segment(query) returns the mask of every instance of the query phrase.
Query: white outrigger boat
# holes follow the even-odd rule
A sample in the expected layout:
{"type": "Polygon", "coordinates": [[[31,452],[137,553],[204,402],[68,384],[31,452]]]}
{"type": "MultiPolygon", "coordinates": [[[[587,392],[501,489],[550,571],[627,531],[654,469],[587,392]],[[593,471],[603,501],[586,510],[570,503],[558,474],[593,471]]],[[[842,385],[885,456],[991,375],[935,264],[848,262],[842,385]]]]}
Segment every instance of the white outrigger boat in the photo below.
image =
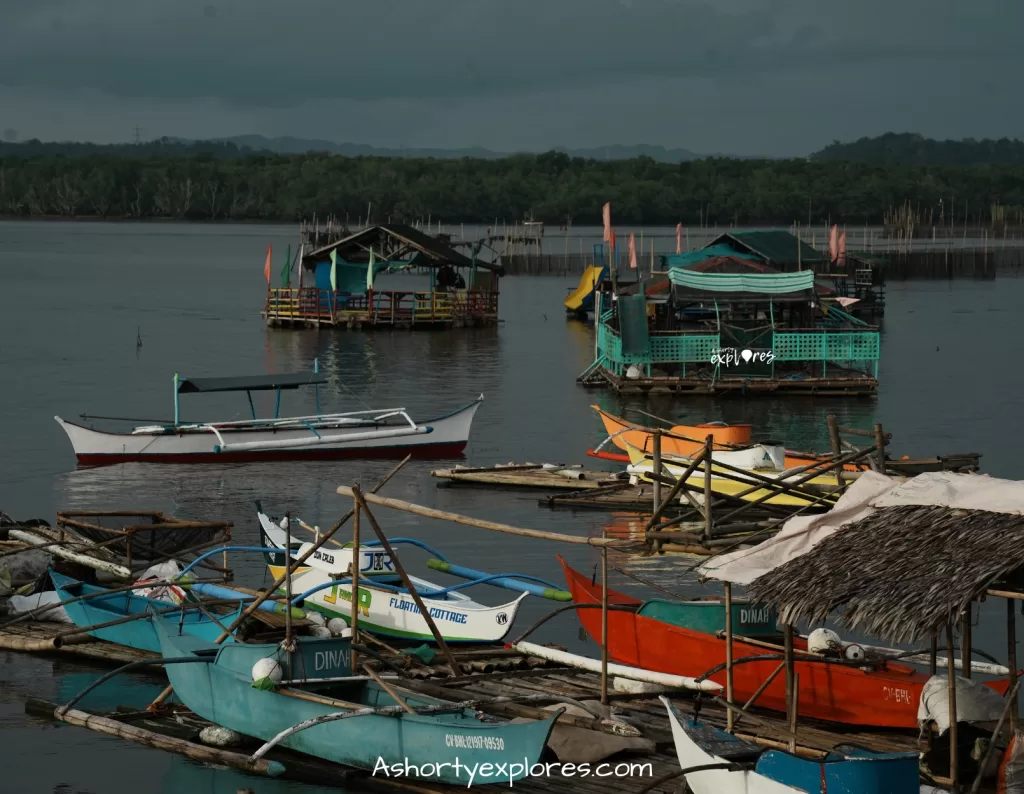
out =
{"type": "MultiPolygon", "coordinates": [[[[442,559],[435,569],[469,580],[448,588],[410,574],[409,579],[446,642],[457,643],[487,643],[501,641],[510,631],[523,599],[530,594],[555,600],[564,600],[569,595],[549,583],[518,574],[491,575],[453,565],[442,559]],[[521,592],[514,601],[492,607],[480,604],[460,591],[475,584],[486,584],[521,592]]],[[[360,579],[358,591],[359,629],[386,637],[431,642],[434,638],[415,601],[404,586],[389,556],[376,541],[359,544],[360,579]]],[[[315,551],[292,575],[291,592],[303,594],[303,609],[319,611],[326,619],[339,618],[349,623],[352,616],[352,546],[348,544],[340,547],[324,547],[315,551]]],[[[278,579],[285,571],[288,532],[257,508],[263,548],[280,549],[280,553],[265,553],[271,575],[278,579]]],[[[391,538],[391,545],[412,544],[437,557],[442,556],[429,546],[410,538],[391,538]]],[[[303,556],[311,545],[291,538],[291,558],[303,556]]]]}
{"type": "Polygon", "coordinates": [[[79,464],[98,465],[135,461],[167,463],[222,463],[255,460],[283,460],[358,457],[392,457],[412,454],[418,457],[442,458],[460,456],[467,444],[474,415],[483,399],[483,394],[465,407],[426,422],[415,422],[403,407],[328,414],[319,412],[319,385],[328,382],[315,365],[313,372],[255,376],[189,379],[174,375],[174,422],[140,426],[127,433],[105,432],[54,417],[70,438],[79,464]],[[184,423],[180,422],[179,394],[246,391],[253,418],[239,421],[184,423]],[[281,391],[304,386],[317,388],[317,414],[307,416],[279,417],[281,391]],[[258,420],[252,401],[252,391],[276,391],[275,417],[258,420]]]}

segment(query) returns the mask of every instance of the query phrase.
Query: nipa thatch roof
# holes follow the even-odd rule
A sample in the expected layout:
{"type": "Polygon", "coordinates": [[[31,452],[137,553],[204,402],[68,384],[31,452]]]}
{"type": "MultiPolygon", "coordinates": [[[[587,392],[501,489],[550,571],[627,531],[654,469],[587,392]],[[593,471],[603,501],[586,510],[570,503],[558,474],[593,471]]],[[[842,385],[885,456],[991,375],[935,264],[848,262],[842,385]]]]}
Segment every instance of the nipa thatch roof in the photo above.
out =
{"type": "Polygon", "coordinates": [[[1024,516],[979,510],[950,509],[946,507],[904,506],[884,508],[822,540],[809,552],[786,563],[754,580],[749,587],[750,595],[776,608],[783,623],[822,623],[833,610],[843,609],[838,622],[867,634],[899,642],[911,642],[930,637],[958,617],[993,584],[1024,568],[1024,516]]]}

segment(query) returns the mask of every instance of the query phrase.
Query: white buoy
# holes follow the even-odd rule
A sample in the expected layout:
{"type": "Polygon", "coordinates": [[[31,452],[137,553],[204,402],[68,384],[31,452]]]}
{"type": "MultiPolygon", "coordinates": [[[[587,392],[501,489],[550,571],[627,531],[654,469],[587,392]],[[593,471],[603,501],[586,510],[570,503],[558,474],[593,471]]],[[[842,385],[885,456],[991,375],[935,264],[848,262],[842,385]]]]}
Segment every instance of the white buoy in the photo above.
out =
{"type": "Polygon", "coordinates": [[[315,637],[328,637],[332,636],[330,630],[325,626],[317,625],[313,625],[310,629],[310,634],[315,637]]]}
{"type": "Polygon", "coordinates": [[[807,642],[807,650],[812,653],[821,654],[833,652],[841,652],[843,646],[840,638],[838,634],[830,629],[824,628],[819,628],[814,630],[808,635],[807,642]]]}
{"type": "Polygon", "coordinates": [[[326,626],[327,622],[326,618],[320,613],[314,610],[306,610],[306,619],[312,623],[319,626],[326,626]]]}
{"type": "Polygon", "coordinates": [[[348,627],[347,622],[341,618],[332,618],[327,622],[326,626],[329,631],[331,636],[341,636],[343,631],[348,627]]]}
{"type": "Polygon", "coordinates": [[[271,657],[267,657],[257,661],[252,668],[252,677],[253,685],[259,688],[272,688],[278,684],[283,678],[283,668],[277,659],[271,657]]]}
{"type": "Polygon", "coordinates": [[[852,661],[863,661],[866,657],[865,649],[860,644],[852,643],[845,647],[844,654],[846,659],[852,661]]]}

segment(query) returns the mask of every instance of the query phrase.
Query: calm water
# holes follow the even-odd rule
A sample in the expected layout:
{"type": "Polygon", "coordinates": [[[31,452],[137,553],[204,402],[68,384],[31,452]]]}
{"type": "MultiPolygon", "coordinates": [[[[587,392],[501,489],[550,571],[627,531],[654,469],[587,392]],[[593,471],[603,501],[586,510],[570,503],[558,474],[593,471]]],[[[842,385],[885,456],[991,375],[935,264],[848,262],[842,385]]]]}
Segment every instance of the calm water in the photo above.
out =
{"type": "MultiPolygon", "coordinates": [[[[1024,284],[1019,281],[898,284],[890,287],[877,400],[776,399],[748,400],[663,399],[623,405],[613,396],[583,391],[573,380],[593,359],[591,329],[565,320],[561,303],[573,279],[507,279],[502,283],[501,327],[448,333],[269,331],[258,317],[264,294],[262,263],[268,241],[279,253],[296,238],[291,227],[0,223],[0,272],[5,300],[0,319],[0,422],[0,509],[18,517],[52,517],[56,509],[157,508],[185,517],[232,520],[237,541],[255,541],[253,502],[258,498],[275,515],[289,510],[311,524],[330,525],[348,506],[334,489],[357,481],[369,486],[393,465],[387,462],[158,467],[133,464],[76,472],[70,445],[52,417],[91,414],[159,419],[172,416],[171,375],[249,374],[309,368],[316,357],[331,378],[329,402],[342,408],[406,406],[414,417],[427,418],[485,394],[467,455],[473,464],[519,461],[579,463],[604,434],[588,406],[596,402],[616,412],[631,405],[676,420],[752,422],[761,438],[783,440],[792,447],[825,448],[824,416],[834,411],[842,424],[863,426],[883,421],[900,455],[982,451],[984,469],[996,476],[1024,478],[1015,422],[1021,412],[1024,378],[1014,344],[1024,284]]],[[[318,791],[314,788],[247,779],[81,730],[36,722],[22,713],[26,696],[66,701],[97,672],[78,664],[0,652],[0,743],[5,761],[0,791],[117,794],[130,792],[232,794],[243,784],[265,794],[318,791]]],[[[449,526],[379,509],[376,513],[387,531],[422,538],[470,567],[524,571],[558,581],[555,552],[588,569],[597,560],[590,550],[515,539],[465,527],[449,526]]],[[[429,473],[437,462],[412,462],[386,489],[391,496],[508,523],[575,534],[598,534],[618,519],[599,513],[553,513],[540,508],[532,494],[438,488],[429,473]]],[[[183,397],[183,417],[193,419],[245,418],[244,396],[183,397]]],[[[86,706],[146,702],[155,685],[144,680],[103,690],[86,706]]],[[[977,643],[1002,658],[1000,613],[976,630],[977,643]]],[[[574,617],[554,621],[540,639],[577,643],[574,617]]],[[[244,583],[261,584],[264,573],[257,561],[236,561],[244,583]]],[[[311,409],[311,396],[285,395],[285,411],[311,409]]],[[[547,608],[527,600],[519,620],[523,628],[547,608]]],[[[256,409],[269,414],[272,397],[263,395],[256,409]]],[[[479,597],[496,604],[502,592],[486,590],[479,597]]]]}

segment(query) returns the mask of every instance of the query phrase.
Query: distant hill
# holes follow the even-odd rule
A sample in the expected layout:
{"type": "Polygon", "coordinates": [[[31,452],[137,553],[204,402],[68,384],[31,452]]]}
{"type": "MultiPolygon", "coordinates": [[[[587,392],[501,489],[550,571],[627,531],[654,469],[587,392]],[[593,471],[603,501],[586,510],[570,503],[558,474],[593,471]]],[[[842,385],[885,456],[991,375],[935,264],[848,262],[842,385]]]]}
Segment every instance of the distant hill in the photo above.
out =
{"type": "MultiPolygon", "coordinates": [[[[270,138],[259,135],[241,135],[221,140],[254,150],[263,150],[286,154],[299,154],[315,151],[319,151],[346,156],[369,156],[423,158],[455,158],[500,159],[520,152],[501,152],[478,147],[458,149],[423,148],[390,148],[376,147],[366,144],[340,143],[319,139],[304,139],[289,136],[270,138]]],[[[681,148],[667,149],[662,146],[641,144],[629,146],[616,144],[611,146],[578,149],[556,146],[552,150],[566,153],[571,157],[601,160],[624,160],[646,155],[658,162],[675,163],[690,161],[706,156],[681,148]]]]}
{"type": "Polygon", "coordinates": [[[61,156],[76,158],[87,157],[190,157],[203,156],[217,158],[238,158],[252,155],[253,151],[228,141],[189,141],[167,138],[138,143],[100,144],[84,142],[44,142],[34,139],[22,142],[0,142],[0,157],[38,157],[61,156]]]}
{"type": "Polygon", "coordinates": [[[812,160],[864,162],[906,165],[1024,165],[1024,141],[1005,138],[996,140],[992,139],[935,140],[913,133],[888,133],[874,138],[865,137],[850,143],[835,142],[810,156],[812,160]]]}

